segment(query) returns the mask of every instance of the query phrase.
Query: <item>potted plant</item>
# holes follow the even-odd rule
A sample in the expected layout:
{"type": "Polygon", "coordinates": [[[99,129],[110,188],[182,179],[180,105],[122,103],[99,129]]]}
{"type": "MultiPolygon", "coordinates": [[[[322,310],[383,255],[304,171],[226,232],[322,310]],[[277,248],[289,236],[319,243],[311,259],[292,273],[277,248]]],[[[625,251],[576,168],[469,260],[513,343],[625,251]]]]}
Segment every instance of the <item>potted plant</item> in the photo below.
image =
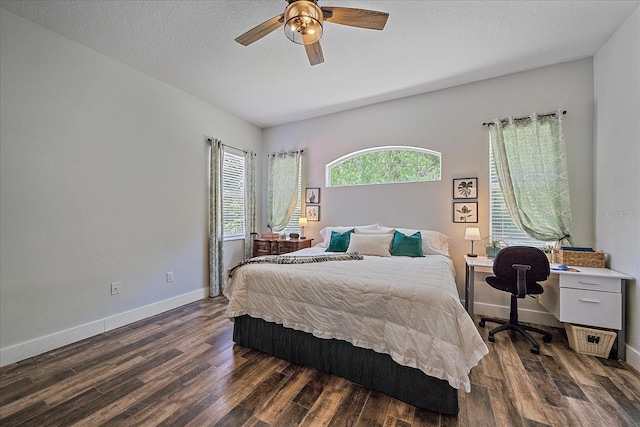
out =
{"type": "Polygon", "coordinates": [[[487,244],[486,249],[486,254],[488,258],[494,258],[502,248],[503,247],[507,245],[500,241],[500,240],[493,238],[490,237],[487,244]]]}

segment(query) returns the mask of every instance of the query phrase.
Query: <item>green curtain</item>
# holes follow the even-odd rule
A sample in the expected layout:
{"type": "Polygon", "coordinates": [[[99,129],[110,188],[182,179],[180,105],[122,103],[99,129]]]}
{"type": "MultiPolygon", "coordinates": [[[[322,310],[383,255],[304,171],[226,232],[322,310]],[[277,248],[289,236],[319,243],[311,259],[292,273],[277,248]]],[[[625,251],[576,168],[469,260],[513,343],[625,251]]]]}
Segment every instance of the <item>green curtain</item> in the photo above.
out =
{"type": "Polygon", "coordinates": [[[298,200],[299,174],[299,169],[301,166],[301,151],[292,151],[273,154],[270,154],[268,160],[268,186],[267,209],[267,218],[268,224],[275,233],[285,229],[293,214],[298,200]]]}
{"type": "Polygon", "coordinates": [[[571,216],[566,151],[562,128],[562,111],[551,114],[539,115],[535,113],[525,119],[515,119],[511,117],[503,120],[496,119],[490,127],[490,139],[498,180],[507,208],[516,224],[529,236],[540,241],[555,241],[570,240],[571,228],[571,216]]]}
{"type": "Polygon", "coordinates": [[[252,152],[246,152],[244,156],[244,168],[245,174],[244,179],[245,187],[244,185],[245,192],[244,196],[245,204],[245,233],[244,256],[245,260],[253,256],[253,238],[252,233],[254,233],[256,228],[256,204],[255,161],[256,155],[252,152]]]}
{"type": "Polygon", "coordinates": [[[223,267],[223,241],[224,237],[223,224],[222,191],[223,151],[223,146],[222,141],[213,138],[211,141],[210,164],[210,195],[209,199],[210,203],[209,216],[209,293],[211,297],[219,295],[223,288],[224,284],[223,267]]]}

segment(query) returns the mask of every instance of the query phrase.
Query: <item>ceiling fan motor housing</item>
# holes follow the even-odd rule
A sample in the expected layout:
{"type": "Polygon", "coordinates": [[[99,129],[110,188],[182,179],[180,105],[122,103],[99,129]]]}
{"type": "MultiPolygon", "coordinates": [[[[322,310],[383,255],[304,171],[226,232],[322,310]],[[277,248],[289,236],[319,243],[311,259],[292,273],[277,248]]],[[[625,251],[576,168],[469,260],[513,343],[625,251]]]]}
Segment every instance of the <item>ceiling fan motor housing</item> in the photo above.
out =
{"type": "Polygon", "coordinates": [[[323,21],[323,12],[314,1],[301,0],[291,1],[284,13],[284,30],[287,37],[292,41],[299,44],[308,45],[315,43],[322,37],[323,29],[322,23],[323,21]]]}

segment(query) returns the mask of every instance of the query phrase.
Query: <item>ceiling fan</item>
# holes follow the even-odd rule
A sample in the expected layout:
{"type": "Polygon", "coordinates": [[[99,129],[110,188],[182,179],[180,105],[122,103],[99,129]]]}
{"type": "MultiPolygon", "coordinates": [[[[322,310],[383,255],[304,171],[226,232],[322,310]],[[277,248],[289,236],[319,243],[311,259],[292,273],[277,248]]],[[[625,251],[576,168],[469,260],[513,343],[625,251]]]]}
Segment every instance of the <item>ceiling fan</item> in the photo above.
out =
{"type": "Polygon", "coordinates": [[[323,33],[323,21],[354,27],[378,30],[382,30],[386,24],[389,13],[357,8],[337,7],[319,7],[316,0],[286,0],[288,5],[283,13],[268,20],[243,34],[235,39],[238,43],[247,46],[283,26],[286,36],[295,43],[304,45],[310,64],[313,66],[324,62],[323,52],[319,41],[323,33]]]}

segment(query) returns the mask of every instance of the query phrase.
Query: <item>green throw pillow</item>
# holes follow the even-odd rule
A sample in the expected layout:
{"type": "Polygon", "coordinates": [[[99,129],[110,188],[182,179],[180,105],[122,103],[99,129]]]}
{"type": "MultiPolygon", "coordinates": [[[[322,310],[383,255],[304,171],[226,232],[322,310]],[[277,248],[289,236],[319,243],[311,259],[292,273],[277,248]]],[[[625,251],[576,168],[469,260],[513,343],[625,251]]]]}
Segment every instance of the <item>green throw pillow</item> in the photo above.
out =
{"type": "Polygon", "coordinates": [[[326,252],[346,252],[350,242],[350,235],[354,232],[354,228],[346,232],[341,233],[334,231],[331,232],[331,236],[329,246],[326,250],[326,252]]]}
{"type": "Polygon", "coordinates": [[[395,256],[424,257],[422,246],[422,237],[420,232],[417,232],[410,236],[408,236],[398,231],[395,231],[391,249],[391,255],[395,256]]]}

